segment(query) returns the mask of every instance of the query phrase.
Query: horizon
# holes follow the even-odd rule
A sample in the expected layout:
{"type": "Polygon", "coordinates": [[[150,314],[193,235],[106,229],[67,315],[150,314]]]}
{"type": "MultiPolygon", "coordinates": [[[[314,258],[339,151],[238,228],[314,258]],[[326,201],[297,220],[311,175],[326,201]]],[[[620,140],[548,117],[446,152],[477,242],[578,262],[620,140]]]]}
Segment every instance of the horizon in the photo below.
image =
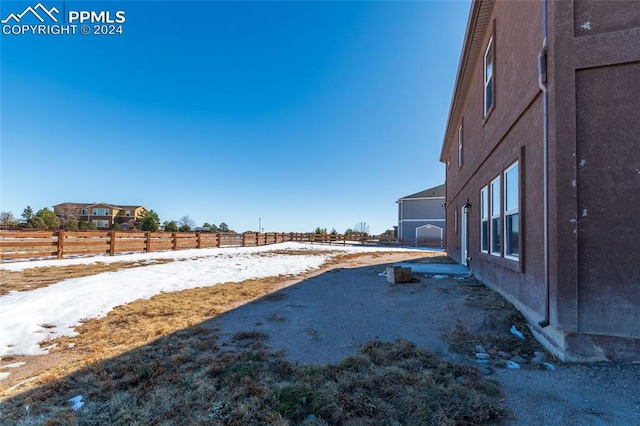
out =
{"type": "MultiPolygon", "coordinates": [[[[9,34],[1,33],[0,123],[2,128],[0,153],[1,179],[0,209],[19,217],[28,205],[36,210],[65,202],[140,205],[157,213],[162,222],[189,216],[199,226],[224,222],[239,233],[263,227],[265,232],[309,232],[318,227],[342,232],[364,221],[375,235],[397,226],[397,199],[445,183],[444,165],[439,160],[470,4],[470,0],[442,0],[417,2],[83,2],[67,1],[1,2],[0,19],[5,20],[41,3],[45,9],[107,11],[112,19],[123,10],[122,34],[9,34]]],[[[19,24],[38,21],[26,13],[19,24]]]]}

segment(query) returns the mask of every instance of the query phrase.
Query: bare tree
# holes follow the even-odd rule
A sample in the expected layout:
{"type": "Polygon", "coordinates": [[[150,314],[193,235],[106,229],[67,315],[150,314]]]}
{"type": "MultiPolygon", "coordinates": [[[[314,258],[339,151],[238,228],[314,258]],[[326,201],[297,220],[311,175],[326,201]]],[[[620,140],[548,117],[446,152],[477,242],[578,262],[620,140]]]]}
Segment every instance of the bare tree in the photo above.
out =
{"type": "Polygon", "coordinates": [[[1,212],[0,215],[0,222],[4,228],[4,229],[8,229],[10,227],[15,226],[16,221],[14,217],[12,212],[1,212]]]}
{"type": "Polygon", "coordinates": [[[56,214],[61,220],[63,226],[72,221],[79,221],[79,216],[80,210],[78,206],[70,205],[65,205],[67,206],[58,207],[56,214]]]}
{"type": "Polygon", "coordinates": [[[188,216],[189,215],[186,215],[181,218],[180,218],[178,222],[179,228],[180,231],[184,232],[188,232],[196,226],[195,221],[188,216]]]}
{"type": "Polygon", "coordinates": [[[366,222],[359,222],[353,227],[353,232],[360,234],[367,235],[369,234],[369,228],[370,230],[369,224],[368,226],[366,222]]]}

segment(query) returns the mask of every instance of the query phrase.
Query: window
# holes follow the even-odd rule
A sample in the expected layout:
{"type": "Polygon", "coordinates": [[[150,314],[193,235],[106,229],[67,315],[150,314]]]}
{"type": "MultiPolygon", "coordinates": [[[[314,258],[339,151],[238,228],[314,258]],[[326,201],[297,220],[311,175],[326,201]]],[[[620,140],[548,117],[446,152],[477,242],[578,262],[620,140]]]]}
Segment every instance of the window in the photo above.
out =
{"type": "Polygon", "coordinates": [[[504,231],[505,247],[505,257],[509,257],[517,260],[519,256],[519,188],[518,163],[516,162],[504,171],[504,217],[505,227],[504,231]]]}
{"type": "Polygon", "coordinates": [[[463,127],[461,124],[458,130],[458,163],[459,167],[462,167],[463,163],[463,127]]]}
{"type": "Polygon", "coordinates": [[[490,37],[484,57],[484,116],[486,117],[493,106],[494,98],[494,83],[493,85],[494,68],[493,37],[490,37]]]}
{"type": "Polygon", "coordinates": [[[94,208],[92,214],[98,216],[105,216],[109,215],[109,209],[99,208],[94,208]]]}
{"type": "Polygon", "coordinates": [[[501,199],[500,176],[499,176],[491,182],[490,189],[491,205],[491,230],[490,228],[491,236],[490,241],[491,253],[492,255],[501,256],[501,199]]]}
{"type": "Polygon", "coordinates": [[[480,195],[481,215],[481,228],[480,233],[481,243],[480,242],[481,252],[488,253],[489,219],[488,192],[488,186],[485,186],[481,191],[480,195]]]}
{"type": "Polygon", "coordinates": [[[86,216],[90,213],[88,213],[88,209],[84,208],[81,210],[81,214],[82,216],[86,216]]]}
{"type": "Polygon", "coordinates": [[[92,223],[98,228],[108,228],[109,226],[109,221],[107,220],[92,220],[92,223]]]}
{"type": "Polygon", "coordinates": [[[125,216],[129,217],[130,215],[131,217],[131,212],[130,210],[126,210],[125,212],[125,216]]]}

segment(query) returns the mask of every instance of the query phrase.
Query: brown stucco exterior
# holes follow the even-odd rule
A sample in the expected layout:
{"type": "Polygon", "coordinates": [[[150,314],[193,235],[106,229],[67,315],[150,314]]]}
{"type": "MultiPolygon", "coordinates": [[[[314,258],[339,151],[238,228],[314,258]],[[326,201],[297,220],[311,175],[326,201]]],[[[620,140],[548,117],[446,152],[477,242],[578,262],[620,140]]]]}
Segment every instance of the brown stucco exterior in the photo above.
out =
{"type": "MultiPolygon", "coordinates": [[[[449,254],[458,261],[464,261],[461,251],[462,232],[454,233],[455,210],[462,216],[464,205],[468,205],[467,264],[475,275],[514,302],[527,318],[534,333],[563,360],[640,359],[640,268],[638,243],[640,239],[640,19],[635,1],[566,0],[560,1],[473,1],[441,156],[447,167],[447,244],[449,254]],[[504,228],[499,256],[481,252],[480,191],[499,175],[504,182],[504,171],[517,160],[519,181],[519,256],[510,260],[504,251],[504,228]],[[494,106],[484,118],[484,52],[492,36],[494,48],[494,106]],[[547,33],[547,100],[538,83],[538,56],[543,44],[543,9],[546,5],[547,33]],[[548,172],[544,169],[545,101],[548,107],[548,172]],[[458,129],[463,125],[463,164],[458,164],[458,129]],[[545,174],[548,182],[548,220],[544,214],[545,174]],[[549,241],[545,245],[545,222],[549,241]]],[[[499,199],[504,203],[504,185],[499,199]]]]}

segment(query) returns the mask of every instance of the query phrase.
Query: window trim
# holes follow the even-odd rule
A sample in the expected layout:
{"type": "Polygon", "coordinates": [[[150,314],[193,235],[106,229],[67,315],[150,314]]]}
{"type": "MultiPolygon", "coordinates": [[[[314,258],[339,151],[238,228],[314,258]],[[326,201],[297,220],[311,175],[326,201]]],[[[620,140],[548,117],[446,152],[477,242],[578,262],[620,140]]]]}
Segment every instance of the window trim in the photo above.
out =
{"type": "Polygon", "coordinates": [[[489,186],[485,185],[480,191],[480,250],[482,253],[489,254],[489,241],[490,237],[489,222],[489,186]],[[486,222],[486,235],[482,232],[485,225],[486,222]]]}
{"type": "Polygon", "coordinates": [[[490,210],[489,245],[489,251],[492,256],[502,257],[503,245],[500,243],[503,237],[502,232],[502,224],[498,223],[498,232],[500,232],[497,251],[493,250],[496,242],[494,238],[494,227],[495,229],[494,220],[496,219],[501,220],[502,214],[501,180],[501,174],[491,181],[490,185],[490,210]],[[497,212],[494,210],[495,188],[498,188],[497,198],[498,196],[498,205],[497,212]]]}
{"type": "Polygon", "coordinates": [[[505,201],[504,202],[503,210],[504,216],[503,222],[504,242],[504,257],[511,260],[518,261],[520,260],[519,254],[520,250],[520,234],[518,237],[518,255],[509,254],[509,242],[510,240],[507,236],[507,216],[518,215],[518,233],[520,228],[520,217],[519,215],[520,207],[519,203],[520,199],[520,189],[519,162],[517,160],[505,169],[503,173],[504,177],[503,182],[504,188],[503,188],[505,201]],[[517,196],[516,207],[509,210],[507,210],[507,173],[517,166],[518,168],[516,174],[517,183],[516,181],[517,196]]]}
{"type": "Polygon", "coordinates": [[[492,34],[488,42],[484,53],[483,60],[483,117],[485,118],[489,116],[495,105],[495,50],[494,35],[492,34]],[[491,104],[487,106],[487,87],[490,83],[491,97],[491,104]],[[491,74],[489,78],[487,78],[487,58],[490,57],[491,70],[491,74]]]}

